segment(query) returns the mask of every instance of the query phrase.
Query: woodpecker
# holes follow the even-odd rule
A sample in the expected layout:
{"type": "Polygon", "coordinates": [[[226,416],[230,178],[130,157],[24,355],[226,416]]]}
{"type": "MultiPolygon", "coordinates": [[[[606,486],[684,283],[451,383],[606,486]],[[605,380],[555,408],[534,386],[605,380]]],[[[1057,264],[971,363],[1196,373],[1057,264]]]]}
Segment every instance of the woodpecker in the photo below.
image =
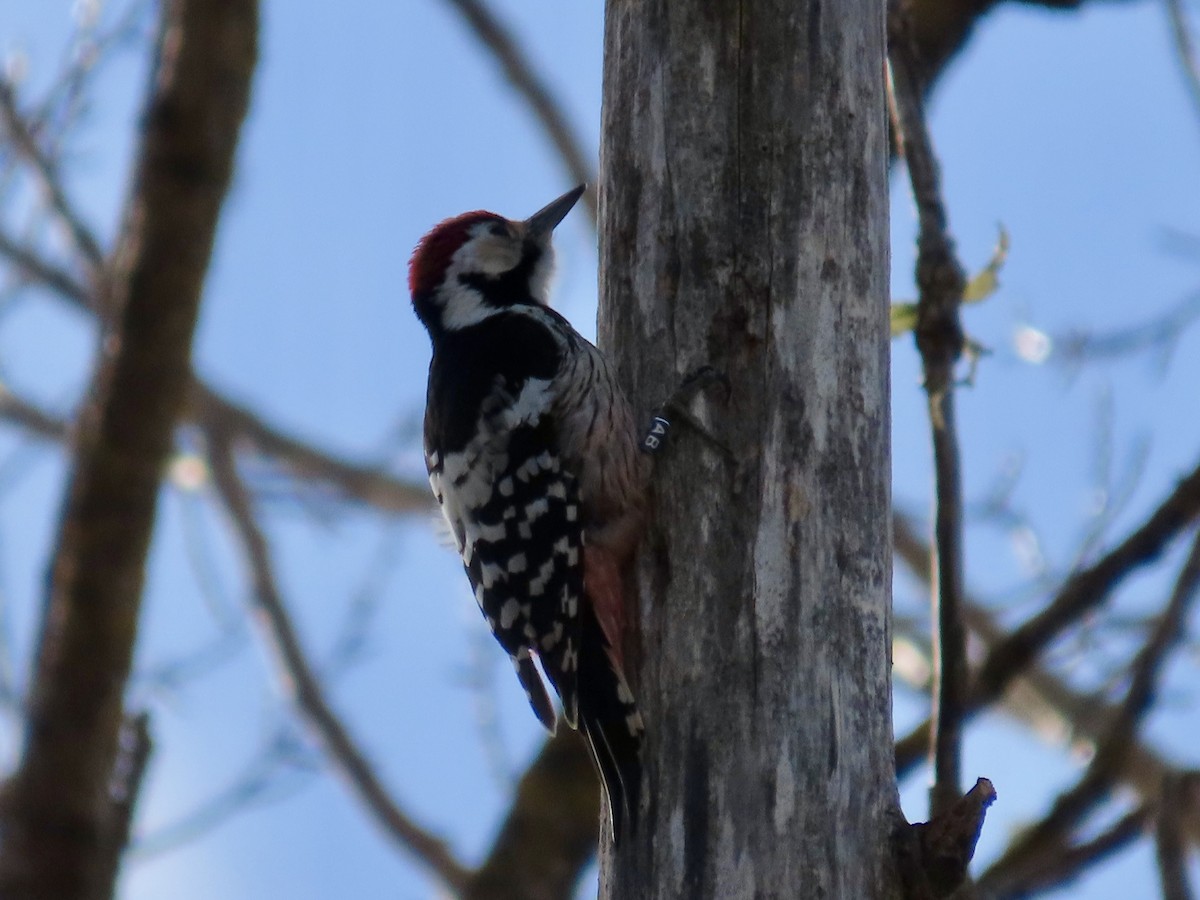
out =
{"type": "Polygon", "coordinates": [[[604,356],[547,303],[554,262],[552,233],[585,191],[580,185],[521,222],[482,210],[442,221],[420,240],[410,261],[409,282],[413,306],[432,343],[424,432],[425,458],[431,486],[452,533],[477,602],[496,640],[510,657],[536,717],[553,734],[558,719],[534,659],[559,695],[564,721],[584,735],[607,796],[614,842],[625,824],[636,826],[640,786],[643,721],[623,672],[621,638],[625,619],[621,574],[638,542],[649,472],[630,406],[604,356]]]}

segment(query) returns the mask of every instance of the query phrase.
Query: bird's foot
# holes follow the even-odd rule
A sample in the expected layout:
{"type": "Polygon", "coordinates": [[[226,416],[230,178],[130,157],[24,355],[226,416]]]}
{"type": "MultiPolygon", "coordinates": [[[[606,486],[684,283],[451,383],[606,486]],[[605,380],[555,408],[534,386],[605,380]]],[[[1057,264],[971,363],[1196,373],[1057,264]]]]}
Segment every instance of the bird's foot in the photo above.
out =
{"type": "Polygon", "coordinates": [[[697,394],[716,383],[723,388],[725,402],[731,398],[732,387],[727,375],[711,366],[704,365],[689,373],[675,390],[657,410],[642,440],[641,449],[648,454],[658,454],[664,447],[674,420],[682,421],[729,458],[733,457],[732,450],[710,433],[706,426],[693,415],[688,406],[697,394]]]}

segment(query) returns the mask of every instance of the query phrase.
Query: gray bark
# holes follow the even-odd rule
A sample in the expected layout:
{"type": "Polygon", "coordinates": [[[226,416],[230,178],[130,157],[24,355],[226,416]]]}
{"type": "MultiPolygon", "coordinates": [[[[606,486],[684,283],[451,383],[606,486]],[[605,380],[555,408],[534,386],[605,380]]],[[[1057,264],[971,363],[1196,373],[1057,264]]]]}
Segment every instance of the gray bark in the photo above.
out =
{"type": "Polygon", "coordinates": [[[892,755],[890,684],[890,487],[884,9],[879,0],[641,0],[610,0],[607,11],[601,189],[601,340],[644,410],[661,400],[687,371],[711,363],[732,381],[730,403],[716,391],[694,405],[708,435],[677,425],[655,476],[654,516],[634,575],[639,605],[627,646],[647,724],[645,796],[649,797],[637,833],[603,855],[601,895],[613,898],[874,898],[896,895],[888,838],[897,804],[892,755]]]}

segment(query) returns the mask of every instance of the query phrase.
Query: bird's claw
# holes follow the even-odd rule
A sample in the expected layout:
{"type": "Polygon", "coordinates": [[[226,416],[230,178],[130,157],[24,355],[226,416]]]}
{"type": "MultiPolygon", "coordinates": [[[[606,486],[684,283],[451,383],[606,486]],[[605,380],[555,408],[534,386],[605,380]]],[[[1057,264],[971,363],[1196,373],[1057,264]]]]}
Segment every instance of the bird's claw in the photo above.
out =
{"type": "Polygon", "coordinates": [[[658,409],[653,417],[641,443],[641,450],[651,454],[658,454],[664,448],[674,418],[680,419],[692,427],[726,455],[732,457],[732,451],[710,434],[689,410],[688,405],[697,394],[714,384],[719,384],[723,389],[724,399],[727,403],[732,395],[732,385],[726,374],[709,365],[702,365],[688,374],[676,389],[658,409]]]}

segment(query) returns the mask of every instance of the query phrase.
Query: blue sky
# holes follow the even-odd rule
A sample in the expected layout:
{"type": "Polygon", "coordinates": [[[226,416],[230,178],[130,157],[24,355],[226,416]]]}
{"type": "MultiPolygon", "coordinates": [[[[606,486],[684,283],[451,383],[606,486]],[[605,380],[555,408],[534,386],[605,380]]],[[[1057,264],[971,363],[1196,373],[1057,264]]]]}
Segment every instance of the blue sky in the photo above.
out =
{"type": "MultiPolygon", "coordinates": [[[[1198,332],[1186,333],[1165,372],[1144,357],[1065,374],[1061,366],[1030,364],[1013,349],[1017,330],[1112,329],[1144,321],[1200,290],[1200,257],[1168,253],[1164,233],[1200,234],[1200,123],[1185,94],[1159,4],[1096,4],[1079,14],[1054,15],[1016,6],[993,13],[947,75],[931,108],[953,229],[969,269],[986,262],[1001,222],[1013,238],[999,293],[965,315],[969,332],[993,351],[959,401],[967,494],[976,499],[1019,461],[1013,506],[1027,516],[1052,571],[1069,565],[1095,501],[1100,411],[1111,408],[1115,481],[1148,440],[1144,473],[1111,533],[1120,535],[1200,456],[1198,332]]],[[[206,292],[194,358],[202,376],[280,425],[337,452],[422,478],[416,436],[430,351],[406,297],[405,268],[411,247],[432,222],[480,206],[523,217],[572,184],[528,113],[444,2],[339,5],[293,0],[267,5],[253,105],[206,292]]],[[[356,597],[370,596],[373,615],[363,651],[332,680],[335,702],[404,804],[474,862],[484,851],[509,798],[497,767],[517,771],[540,744],[538,728],[499,653],[490,646],[456,561],[426,521],[392,524],[365,511],[331,516],[327,505],[270,496],[271,479],[257,472],[278,572],[310,653],[328,666],[356,597]],[[494,672],[500,740],[482,739],[467,675],[494,672]]],[[[231,547],[218,518],[201,498],[169,493],[161,504],[134,695],[153,709],[157,749],[137,827],[151,841],[238,777],[286,715],[253,639],[236,625],[227,661],[178,687],[148,677],[157,667],[213,644],[244,598],[231,547]],[[200,547],[218,587],[202,591],[188,559],[200,547]]],[[[122,888],[126,900],[288,897],[430,897],[429,883],[374,830],[335,779],[294,772],[277,785],[277,793],[172,851],[148,852],[128,867],[122,888]]],[[[0,430],[0,465],[20,454],[20,478],[0,495],[0,585],[17,665],[25,662],[64,473],[58,455],[28,456],[13,433],[0,430]]],[[[502,2],[492,4],[522,37],[587,145],[598,145],[602,5],[502,2]]],[[[146,63],[135,51],[105,67],[88,120],[71,145],[71,192],[106,239],[114,233],[146,63]]],[[[968,732],[966,773],[991,776],[999,791],[979,852],[986,859],[1077,772],[1078,761],[995,715],[968,732]]],[[[69,410],[85,381],[93,336],[84,321],[36,297],[0,316],[0,379],[55,409],[69,410]]],[[[894,344],[894,468],[896,502],[923,513],[929,498],[929,449],[916,354],[902,339],[894,344]]],[[[0,3],[0,52],[25,60],[34,87],[50,75],[68,36],[72,3],[0,3]]],[[[595,331],[595,238],[578,213],[560,229],[558,307],[588,335],[595,331]]],[[[967,571],[973,589],[997,597],[1031,576],[1010,531],[980,524],[969,533],[967,571]]],[[[1074,888],[1071,897],[1140,897],[1153,873],[1151,853],[1144,848],[1124,855],[1074,888]]],[[[901,170],[893,184],[893,290],[910,298],[914,217],[901,170]]],[[[1181,760],[1189,759],[1188,706],[1181,702],[1152,722],[1156,737],[1181,760]]],[[[1116,602],[1134,612],[1160,600],[1170,572],[1137,580],[1116,602]]],[[[905,785],[908,818],[922,818],[924,784],[920,775],[905,785]]],[[[903,690],[897,696],[898,732],[924,713],[903,690]]],[[[1195,662],[1172,668],[1171,686],[1181,692],[1196,681],[1195,662]]],[[[901,575],[897,598],[912,609],[916,588],[901,575]]],[[[0,734],[5,762],[14,749],[10,716],[0,734]]]]}

